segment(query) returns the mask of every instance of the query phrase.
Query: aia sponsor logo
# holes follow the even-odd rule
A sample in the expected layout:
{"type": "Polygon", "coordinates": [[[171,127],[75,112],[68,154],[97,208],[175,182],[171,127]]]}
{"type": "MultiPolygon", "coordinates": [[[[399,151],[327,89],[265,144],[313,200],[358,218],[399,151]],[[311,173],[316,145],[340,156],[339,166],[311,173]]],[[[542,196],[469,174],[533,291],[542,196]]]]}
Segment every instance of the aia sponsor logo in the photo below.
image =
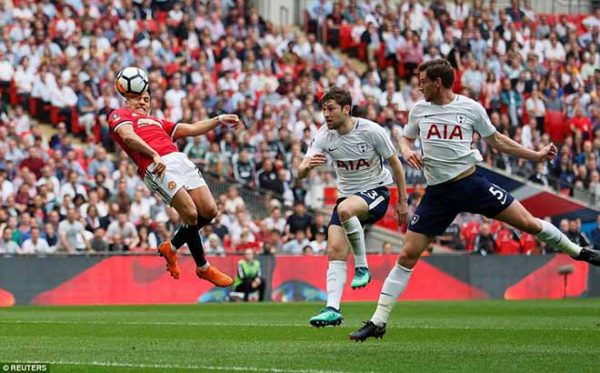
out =
{"type": "Polygon", "coordinates": [[[463,140],[463,134],[461,126],[457,125],[435,124],[431,124],[427,133],[426,139],[438,139],[451,140],[455,139],[459,140],[463,140]]]}
{"type": "Polygon", "coordinates": [[[357,171],[364,168],[369,168],[370,166],[370,162],[365,159],[361,159],[357,160],[344,160],[346,161],[338,160],[336,162],[337,168],[341,170],[353,171],[357,171]]]}

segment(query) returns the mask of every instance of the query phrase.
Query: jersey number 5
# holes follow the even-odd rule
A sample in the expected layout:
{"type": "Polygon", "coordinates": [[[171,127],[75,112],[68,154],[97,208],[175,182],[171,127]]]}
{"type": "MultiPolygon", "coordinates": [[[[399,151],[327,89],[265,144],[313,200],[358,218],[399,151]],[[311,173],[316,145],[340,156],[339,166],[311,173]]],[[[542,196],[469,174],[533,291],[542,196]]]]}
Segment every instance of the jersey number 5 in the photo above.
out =
{"type": "Polygon", "coordinates": [[[507,198],[507,194],[505,191],[498,187],[492,185],[492,186],[489,187],[489,192],[497,198],[503,206],[505,203],[507,198]]]}

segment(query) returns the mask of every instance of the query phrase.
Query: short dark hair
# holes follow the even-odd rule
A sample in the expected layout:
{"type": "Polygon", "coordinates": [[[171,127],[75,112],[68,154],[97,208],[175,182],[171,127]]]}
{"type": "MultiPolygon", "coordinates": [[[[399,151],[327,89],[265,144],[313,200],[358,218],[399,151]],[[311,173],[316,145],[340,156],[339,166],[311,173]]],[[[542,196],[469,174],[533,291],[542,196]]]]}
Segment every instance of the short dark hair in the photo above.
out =
{"type": "Polygon", "coordinates": [[[453,68],[451,64],[445,59],[440,58],[428,61],[420,64],[418,68],[419,72],[425,71],[428,78],[432,81],[438,79],[436,78],[441,78],[442,84],[445,88],[449,89],[453,86],[455,77],[453,68]]]}
{"type": "Polygon", "coordinates": [[[349,91],[346,89],[334,86],[326,91],[326,92],[323,96],[320,101],[321,105],[322,105],[328,101],[331,100],[335,101],[339,106],[343,107],[347,105],[352,107],[352,97],[349,91]]]}

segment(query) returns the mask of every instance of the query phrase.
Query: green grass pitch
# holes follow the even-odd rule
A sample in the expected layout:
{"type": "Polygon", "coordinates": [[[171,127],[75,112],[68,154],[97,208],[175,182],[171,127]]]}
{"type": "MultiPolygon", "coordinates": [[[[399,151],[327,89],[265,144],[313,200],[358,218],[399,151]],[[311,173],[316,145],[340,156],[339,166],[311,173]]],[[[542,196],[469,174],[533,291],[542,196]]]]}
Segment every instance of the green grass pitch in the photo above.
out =
{"type": "Polygon", "coordinates": [[[50,362],[50,372],[164,371],[287,372],[449,372],[600,372],[600,299],[573,299],[560,301],[400,302],[393,313],[384,339],[357,343],[350,341],[347,336],[372,314],[375,305],[366,303],[343,304],[342,310],[346,321],[341,327],[316,329],[309,326],[306,320],[317,312],[321,305],[303,303],[287,304],[211,304],[180,306],[83,307],[16,307],[0,310],[0,362],[50,362]]]}

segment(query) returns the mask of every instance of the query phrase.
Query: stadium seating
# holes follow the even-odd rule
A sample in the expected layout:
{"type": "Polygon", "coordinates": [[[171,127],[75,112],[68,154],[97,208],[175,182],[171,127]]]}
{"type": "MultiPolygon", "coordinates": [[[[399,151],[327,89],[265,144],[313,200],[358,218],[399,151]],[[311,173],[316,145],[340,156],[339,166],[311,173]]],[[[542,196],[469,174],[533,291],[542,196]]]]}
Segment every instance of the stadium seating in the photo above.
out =
{"type": "MultiPolygon", "coordinates": [[[[83,171],[81,178],[88,193],[97,188],[89,171],[95,157],[94,148],[100,144],[112,150],[114,143],[107,135],[106,118],[110,110],[122,104],[113,87],[114,75],[125,63],[143,66],[150,71],[156,114],[175,121],[200,119],[223,111],[237,112],[252,126],[243,142],[235,134],[232,149],[225,149],[223,129],[208,133],[200,155],[204,170],[226,181],[235,178],[233,159],[237,159],[242,144],[251,150],[256,173],[260,172],[263,152],[256,150],[262,146],[286,149],[286,155],[267,150],[268,156],[279,159],[285,168],[291,169],[295,156],[290,151],[297,142],[304,151],[310,141],[297,136],[305,126],[313,132],[323,123],[318,100],[329,85],[354,84],[351,88],[357,103],[357,113],[380,123],[386,123],[386,129],[400,131],[407,119],[406,113],[422,96],[411,85],[412,71],[406,71],[401,55],[397,64],[386,58],[385,40],[393,24],[399,25],[404,33],[406,23],[418,32],[424,45],[424,59],[429,57],[430,47],[447,54],[464,33],[473,38],[469,19],[452,20],[457,27],[442,25],[446,33],[453,33],[452,43],[444,43],[443,34],[435,35],[434,45],[427,45],[425,26],[439,27],[440,18],[429,18],[429,11],[425,6],[420,24],[410,24],[406,10],[389,10],[384,7],[385,16],[379,15],[364,2],[358,2],[363,19],[377,22],[384,37],[374,54],[380,87],[384,90],[389,67],[395,67],[394,83],[406,104],[406,110],[381,106],[377,98],[367,97],[360,88],[366,82],[365,67],[340,59],[339,52],[368,63],[367,44],[353,34],[355,25],[344,20],[339,28],[339,51],[332,52],[323,45],[327,39],[326,15],[312,20],[308,8],[304,10],[304,31],[318,33],[316,42],[311,45],[285,28],[278,28],[258,16],[258,23],[250,25],[257,11],[247,6],[240,14],[246,26],[238,30],[233,10],[227,4],[215,25],[209,25],[208,20],[216,11],[210,3],[204,5],[201,13],[197,2],[184,12],[189,16],[194,28],[190,34],[169,17],[168,9],[155,7],[149,17],[143,16],[144,8],[134,5],[134,21],[139,30],[128,40],[126,27],[121,24],[124,12],[119,3],[90,4],[90,14],[100,15],[92,23],[99,36],[91,38],[86,26],[86,17],[68,4],[49,2],[49,10],[62,11],[70,7],[75,29],[70,31],[58,18],[39,13],[28,22],[38,40],[27,50],[20,23],[10,18],[5,32],[11,37],[0,42],[0,50],[6,51],[15,71],[24,55],[30,57],[35,81],[44,81],[37,70],[43,64],[53,79],[78,77],[91,85],[96,102],[92,141],[85,141],[87,147],[77,150],[76,161],[83,171]],[[219,87],[224,57],[233,48],[243,67],[241,73],[235,75],[238,85],[246,78],[246,92],[238,92],[237,88],[219,87]],[[181,74],[186,98],[178,102],[179,111],[167,107],[168,81],[177,73],[181,74]],[[286,67],[293,69],[294,87],[293,93],[270,95],[265,86],[268,81],[276,89],[286,67]],[[48,53],[55,55],[41,61],[37,56],[44,39],[49,44],[48,53]],[[287,127],[292,134],[291,139],[277,139],[277,129],[287,127]],[[265,129],[276,129],[274,143],[265,143],[265,129]],[[210,143],[217,143],[218,152],[207,151],[210,143]],[[309,123],[300,122],[300,114],[308,116],[309,123]],[[92,38],[98,49],[90,48],[92,38]]],[[[584,103],[587,116],[593,114],[592,108],[598,105],[598,88],[592,72],[584,83],[587,97],[575,100],[565,73],[566,59],[557,62],[541,61],[539,65],[548,70],[531,83],[539,85],[548,96],[549,76],[559,76],[561,111],[545,110],[544,131],[559,146],[568,138],[573,140],[572,162],[578,157],[583,145],[567,125],[576,102],[584,103]]],[[[17,167],[27,150],[30,132],[24,119],[16,118],[15,107],[23,103],[29,118],[48,123],[56,127],[67,118],[41,94],[31,95],[26,103],[17,95],[18,83],[13,77],[1,95],[8,108],[0,124],[22,149],[9,153],[17,167]],[[23,127],[21,136],[15,132],[18,123],[23,127]]],[[[576,62],[579,75],[584,71],[584,56],[590,49],[584,38],[589,33],[584,24],[587,14],[537,14],[533,20],[516,22],[518,37],[530,38],[543,15],[550,26],[561,33],[560,41],[568,49],[566,23],[572,24],[580,45],[576,62]]],[[[57,137],[54,149],[62,158],[43,150],[42,158],[52,166],[51,173],[59,179],[59,189],[53,193],[60,196],[60,188],[66,184],[66,169],[77,166],[67,164],[66,155],[74,145],[57,137]]],[[[288,205],[312,187],[311,180],[296,183],[291,173],[284,186],[291,192],[279,199],[288,205]]],[[[75,135],[87,140],[77,107],[72,107],[68,126],[75,135]]],[[[178,223],[169,222],[163,210],[152,215],[168,227],[162,234],[155,228],[152,233],[160,239],[173,232],[178,223]]],[[[313,207],[331,207],[336,201],[335,189],[325,188],[323,201],[313,207]]],[[[472,95],[470,87],[461,82],[464,69],[457,69],[454,91],[472,95]]],[[[522,123],[513,123],[505,130],[512,135],[521,124],[530,118],[523,105],[518,108],[522,123]]],[[[130,200],[136,187],[143,185],[135,174],[126,177],[130,200]]],[[[466,221],[463,231],[466,247],[471,247],[475,229],[466,221]]],[[[485,73],[491,70],[498,51],[492,51],[480,64],[485,73]]],[[[398,230],[391,210],[379,225],[398,230]]],[[[103,172],[112,195],[118,182],[111,173],[103,172]]],[[[595,183],[581,175],[574,175],[589,191],[594,190],[595,183]]],[[[529,90],[513,79],[513,89],[519,91],[525,102],[529,90]]],[[[238,237],[224,236],[223,240],[227,249],[235,248],[238,237]]],[[[498,80],[512,73],[500,60],[498,80]]],[[[525,54],[525,44],[521,43],[518,50],[504,57],[508,62],[519,53],[525,54]]],[[[246,211],[258,226],[265,216],[256,216],[256,211],[246,211]]],[[[17,186],[23,176],[13,173],[7,179],[17,186]]],[[[461,52],[462,67],[475,55],[461,52]]],[[[485,107],[491,112],[509,113],[504,105],[499,108],[485,107]]],[[[550,166],[547,177],[558,178],[562,175],[550,166]]],[[[485,160],[493,165],[493,153],[486,147],[485,160]]],[[[478,98],[482,103],[488,94],[485,84],[478,98]]],[[[543,134],[535,134],[532,147],[537,147],[543,134]]],[[[598,114],[591,118],[595,129],[600,126],[598,114]]],[[[49,205],[64,209],[61,198],[49,205]]],[[[493,17],[498,27],[500,9],[495,9],[493,17]]],[[[505,32],[503,43],[509,48],[510,34],[505,32]]],[[[12,7],[17,9],[26,3],[12,0],[12,7]]],[[[183,151],[190,143],[184,140],[179,143],[183,151]]],[[[114,167],[120,159],[119,153],[114,153],[114,167]]],[[[108,203],[116,196],[108,195],[102,203],[108,203]]],[[[512,170],[517,169],[516,161],[511,159],[512,170]]],[[[50,86],[44,86],[43,92],[49,92],[50,86]]],[[[83,93],[74,88],[80,99],[83,93]]],[[[599,170],[588,169],[588,175],[599,170]]],[[[593,151],[598,154],[598,141],[593,151]]],[[[307,8],[315,3],[309,0],[307,8]]],[[[246,181],[234,180],[242,185],[246,181]]],[[[8,196],[2,195],[5,204],[8,196]]]]}

